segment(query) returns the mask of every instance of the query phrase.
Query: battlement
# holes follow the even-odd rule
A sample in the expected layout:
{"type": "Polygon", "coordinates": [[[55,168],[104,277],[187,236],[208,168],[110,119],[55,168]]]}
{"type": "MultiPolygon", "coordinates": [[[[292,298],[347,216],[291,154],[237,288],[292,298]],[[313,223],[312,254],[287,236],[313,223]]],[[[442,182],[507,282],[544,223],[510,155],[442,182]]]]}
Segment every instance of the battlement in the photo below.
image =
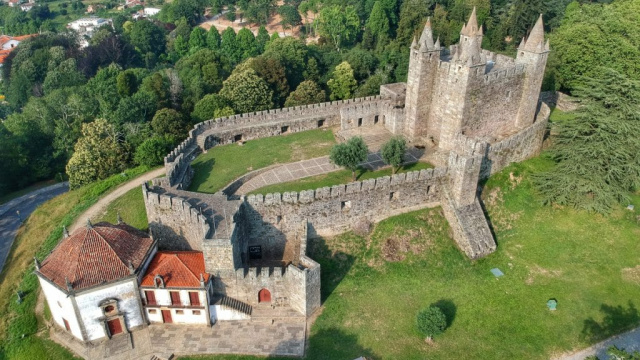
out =
{"type": "Polygon", "coordinates": [[[453,140],[454,144],[453,151],[462,154],[469,156],[483,156],[486,152],[488,144],[485,142],[480,140],[469,138],[462,134],[455,135],[453,140]]]}
{"type": "Polygon", "coordinates": [[[237,280],[238,279],[258,279],[262,278],[266,279],[270,278],[275,279],[281,279],[286,275],[287,269],[286,267],[249,267],[245,268],[239,268],[235,270],[237,280]]]}
{"type": "Polygon", "coordinates": [[[517,65],[506,68],[495,69],[486,74],[482,74],[483,78],[485,84],[500,82],[511,78],[517,76],[524,74],[526,69],[525,65],[521,64],[515,64],[517,65]]]}
{"type": "Polygon", "coordinates": [[[276,205],[283,204],[307,204],[317,200],[323,200],[337,197],[344,195],[377,190],[384,190],[388,189],[392,186],[398,186],[411,183],[420,182],[432,182],[435,180],[443,178],[447,173],[447,167],[440,167],[433,169],[426,169],[376,178],[328,187],[325,187],[314,190],[304,190],[299,192],[270,193],[263,196],[262,194],[250,195],[245,198],[245,201],[250,204],[276,205]]]}

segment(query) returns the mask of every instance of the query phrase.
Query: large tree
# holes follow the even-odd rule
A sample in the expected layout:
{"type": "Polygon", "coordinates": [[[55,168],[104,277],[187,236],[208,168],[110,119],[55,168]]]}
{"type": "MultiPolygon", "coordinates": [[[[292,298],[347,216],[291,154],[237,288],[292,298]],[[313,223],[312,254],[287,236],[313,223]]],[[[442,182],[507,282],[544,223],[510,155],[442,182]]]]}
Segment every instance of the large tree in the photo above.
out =
{"type": "Polygon", "coordinates": [[[349,43],[355,40],[360,30],[360,20],[353,6],[349,6],[343,7],[335,5],[333,6],[329,6],[322,9],[318,20],[319,26],[318,30],[321,35],[331,40],[338,51],[340,51],[342,44],[349,43]]]}
{"type": "Polygon", "coordinates": [[[335,69],[331,79],[326,83],[331,91],[330,96],[331,100],[339,100],[348,99],[352,97],[357,85],[352,68],[346,61],[338,65],[335,69]]]}
{"type": "Polygon", "coordinates": [[[291,92],[288,97],[285,103],[285,107],[290,107],[324,102],[326,96],[324,90],[321,90],[315,82],[311,80],[306,80],[299,84],[295,91],[291,92]]]}
{"type": "Polygon", "coordinates": [[[150,21],[146,20],[139,20],[134,23],[129,36],[132,44],[143,54],[151,53],[158,55],[165,51],[165,35],[164,30],[150,21]]]}
{"type": "Polygon", "coordinates": [[[263,79],[259,77],[253,69],[249,68],[242,71],[234,71],[229,78],[225,80],[220,95],[228,99],[232,102],[234,110],[239,113],[246,113],[256,111],[260,111],[269,109],[273,107],[272,97],[272,93],[267,84],[263,79]]]}
{"type": "Polygon", "coordinates": [[[577,81],[574,93],[581,99],[581,106],[575,113],[575,117],[554,123],[551,131],[555,134],[551,154],[556,163],[554,168],[535,177],[535,182],[546,203],[555,203],[598,212],[607,212],[616,203],[626,201],[630,192],[640,187],[640,138],[637,133],[640,126],[640,81],[631,79],[611,69],[600,68],[600,78],[590,78],[584,77],[577,81]]]}
{"type": "Polygon", "coordinates": [[[125,169],[127,164],[127,152],[125,147],[119,138],[115,128],[103,119],[98,119],[91,123],[84,124],[82,130],[82,136],[75,145],[75,151],[68,163],[66,169],[69,179],[70,188],[76,188],[99,179],[103,179],[111,175],[119,172],[125,169]]]}
{"type": "Polygon", "coordinates": [[[356,181],[356,171],[360,163],[364,162],[367,158],[368,152],[368,148],[361,136],[351,138],[346,142],[339,144],[333,146],[330,152],[330,160],[335,164],[346,168],[352,172],[352,180],[356,181]]]}

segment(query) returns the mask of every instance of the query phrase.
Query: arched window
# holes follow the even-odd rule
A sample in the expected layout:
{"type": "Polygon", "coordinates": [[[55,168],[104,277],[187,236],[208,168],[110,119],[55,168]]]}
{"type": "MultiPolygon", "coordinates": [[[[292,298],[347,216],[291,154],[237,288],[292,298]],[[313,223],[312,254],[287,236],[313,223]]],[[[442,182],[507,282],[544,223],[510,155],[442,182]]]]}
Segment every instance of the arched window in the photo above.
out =
{"type": "Polygon", "coordinates": [[[164,288],[165,286],[164,280],[162,276],[158,274],[154,278],[154,284],[156,288],[164,288]]]}

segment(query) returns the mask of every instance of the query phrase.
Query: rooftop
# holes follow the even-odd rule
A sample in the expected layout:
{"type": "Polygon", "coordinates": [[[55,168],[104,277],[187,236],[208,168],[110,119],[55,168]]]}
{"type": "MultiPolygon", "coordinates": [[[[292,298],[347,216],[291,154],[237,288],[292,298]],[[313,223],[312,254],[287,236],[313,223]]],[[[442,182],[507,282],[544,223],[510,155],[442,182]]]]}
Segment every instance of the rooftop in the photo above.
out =
{"type": "Polygon", "coordinates": [[[204,259],[203,253],[198,251],[161,251],[156,254],[149,266],[141,282],[141,286],[154,286],[154,280],[155,276],[160,275],[164,282],[164,287],[182,288],[187,287],[196,288],[201,286],[201,276],[205,283],[209,280],[210,276],[205,270],[204,259]]]}

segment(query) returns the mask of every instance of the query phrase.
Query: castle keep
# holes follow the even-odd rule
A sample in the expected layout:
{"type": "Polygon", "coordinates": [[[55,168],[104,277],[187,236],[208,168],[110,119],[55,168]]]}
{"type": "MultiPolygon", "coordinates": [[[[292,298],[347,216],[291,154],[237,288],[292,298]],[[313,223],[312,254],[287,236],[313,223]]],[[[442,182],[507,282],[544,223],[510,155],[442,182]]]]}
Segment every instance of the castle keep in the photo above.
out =
{"type": "MultiPolygon", "coordinates": [[[[188,303],[193,309],[193,317],[183,321],[210,323],[227,320],[248,320],[265,311],[306,320],[320,305],[320,265],[307,256],[308,239],[349,231],[355,223],[379,221],[390,216],[429,207],[441,206],[459,249],[472,259],[488,255],[497,248],[478,196],[478,182],[510,164],[535,156],[540,152],[550,111],[547,105],[538,100],[550,45],[544,39],[542,16],[538,19],[528,38],[522,40],[515,59],[481,49],[483,31],[477,22],[475,9],[461,31],[459,43],[446,49],[433,37],[430,20],[411,45],[408,82],[382,85],[378,96],[264,111],[209,120],[196,125],[184,141],[165,157],[166,176],[142,187],[153,245],[154,261],[151,255],[127,276],[140,279],[131,283],[140,303],[135,325],[166,321],[165,311],[173,311],[155,297],[167,297],[167,303],[188,303]],[[216,195],[187,191],[193,176],[191,161],[199,154],[219,145],[330,127],[340,129],[338,137],[345,139],[360,129],[377,129],[388,134],[403,136],[412,147],[422,149],[435,168],[304,191],[245,196],[236,192],[242,185],[265,170],[260,169],[240,177],[216,195]],[[192,283],[171,285],[171,271],[193,272],[192,283]],[[163,295],[166,285],[184,292],[182,300],[163,295]],[[181,265],[176,260],[179,255],[190,261],[181,265]],[[174,268],[168,269],[169,260],[175,263],[174,268]]],[[[112,295],[108,302],[121,318],[118,296],[112,295]]],[[[59,284],[45,279],[43,283],[64,288],[59,284]]],[[[170,319],[181,319],[177,313],[168,313],[170,319]]],[[[110,333],[108,329],[95,336],[110,333]]]]}

